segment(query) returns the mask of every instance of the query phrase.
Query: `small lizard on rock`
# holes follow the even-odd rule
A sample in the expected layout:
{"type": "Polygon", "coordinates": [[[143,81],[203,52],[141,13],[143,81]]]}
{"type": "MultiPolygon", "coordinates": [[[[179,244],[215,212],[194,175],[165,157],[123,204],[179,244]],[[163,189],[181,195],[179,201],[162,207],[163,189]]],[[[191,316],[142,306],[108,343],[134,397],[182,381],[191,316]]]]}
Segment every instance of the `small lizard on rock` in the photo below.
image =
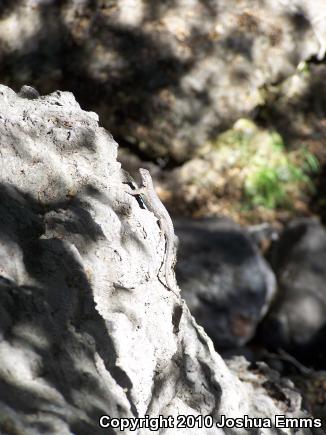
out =
{"type": "Polygon", "coordinates": [[[133,195],[143,195],[144,197],[145,203],[149,210],[153,212],[153,213],[159,221],[160,227],[164,234],[166,239],[165,256],[165,275],[166,287],[175,293],[175,290],[179,290],[171,275],[175,259],[175,237],[173,224],[168,212],[157,195],[155,191],[152,179],[150,173],[147,169],[140,168],[139,171],[141,176],[142,184],[140,188],[132,190],[130,193],[133,195]]]}

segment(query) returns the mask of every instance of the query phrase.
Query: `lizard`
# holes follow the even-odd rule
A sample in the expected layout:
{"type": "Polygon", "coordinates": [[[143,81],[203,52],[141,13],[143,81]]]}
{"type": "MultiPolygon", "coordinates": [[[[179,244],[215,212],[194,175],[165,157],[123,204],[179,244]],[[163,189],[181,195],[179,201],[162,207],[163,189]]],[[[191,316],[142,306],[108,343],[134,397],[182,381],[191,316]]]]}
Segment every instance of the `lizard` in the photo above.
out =
{"type": "Polygon", "coordinates": [[[152,211],[155,216],[158,220],[161,229],[164,234],[166,242],[165,248],[164,271],[165,275],[166,287],[174,293],[177,288],[177,286],[171,277],[171,273],[173,268],[174,260],[175,254],[174,256],[175,236],[173,223],[168,212],[156,193],[150,173],[147,169],[142,168],[138,169],[141,177],[142,184],[140,188],[134,189],[129,193],[133,195],[141,195],[144,197],[145,203],[149,210],[152,211]]]}

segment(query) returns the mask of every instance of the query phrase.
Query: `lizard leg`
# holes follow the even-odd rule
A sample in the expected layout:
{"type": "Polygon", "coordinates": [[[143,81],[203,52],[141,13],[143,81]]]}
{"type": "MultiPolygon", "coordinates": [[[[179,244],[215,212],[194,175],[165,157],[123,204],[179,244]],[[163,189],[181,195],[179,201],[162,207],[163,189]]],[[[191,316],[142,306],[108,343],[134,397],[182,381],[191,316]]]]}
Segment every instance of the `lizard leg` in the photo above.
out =
{"type": "Polygon", "coordinates": [[[130,191],[125,192],[128,193],[131,195],[139,195],[144,194],[144,189],[142,188],[136,188],[138,189],[134,189],[130,191]]]}

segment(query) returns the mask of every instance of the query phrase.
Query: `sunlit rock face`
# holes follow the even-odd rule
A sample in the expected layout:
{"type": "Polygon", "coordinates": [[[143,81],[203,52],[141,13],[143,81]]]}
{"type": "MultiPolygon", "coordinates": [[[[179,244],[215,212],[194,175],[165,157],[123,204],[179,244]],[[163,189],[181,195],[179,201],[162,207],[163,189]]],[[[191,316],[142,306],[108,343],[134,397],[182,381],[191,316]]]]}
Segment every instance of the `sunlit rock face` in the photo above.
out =
{"type": "MultiPolygon", "coordinates": [[[[57,91],[47,96],[39,96],[35,90],[26,87],[18,94],[1,84],[0,92],[0,433],[28,435],[119,434],[121,430],[99,426],[101,416],[139,420],[146,417],[171,416],[173,424],[163,432],[169,435],[177,433],[216,435],[229,434],[227,430],[215,426],[179,431],[177,416],[211,416],[215,422],[224,414],[232,419],[249,415],[253,417],[270,418],[278,414],[296,417],[304,415],[298,393],[265,371],[255,369],[252,373],[244,360],[234,364],[232,373],[214,350],[212,342],[192,318],[184,301],[166,288],[158,277],[164,256],[165,241],[155,216],[130,194],[130,180],[116,160],[117,145],[108,132],[99,126],[97,114],[83,111],[71,93],[57,91]],[[277,389],[278,397],[264,386],[270,384],[269,377],[277,389]]],[[[265,435],[282,434],[284,430],[266,429],[265,435]]],[[[150,431],[146,428],[138,431],[139,435],[147,435],[150,431]]],[[[253,433],[240,428],[238,434],[253,433]]],[[[302,434],[311,435],[310,429],[302,434]]]]}
{"type": "Polygon", "coordinates": [[[169,157],[179,161],[187,160],[194,152],[240,116],[251,114],[254,109],[264,103],[263,86],[278,81],[293,73],[300,62],[314,56],[323,57],[325,35],[324,16],[326,12],[325,2],[298,1],[222,0],[163,1],[123,0],[115,2],[97,0],[93,2],[72,0],[65,2],[28,0],[16,1],[4,2],[0,7],[0,45],[1,51],[0,80],[18,89],[24,83],[34,84],[44,93],[60,88],[74,91],[83,107],[98,111],[104,124],[116,137],[137,147],[153,157],[169,157]]]}

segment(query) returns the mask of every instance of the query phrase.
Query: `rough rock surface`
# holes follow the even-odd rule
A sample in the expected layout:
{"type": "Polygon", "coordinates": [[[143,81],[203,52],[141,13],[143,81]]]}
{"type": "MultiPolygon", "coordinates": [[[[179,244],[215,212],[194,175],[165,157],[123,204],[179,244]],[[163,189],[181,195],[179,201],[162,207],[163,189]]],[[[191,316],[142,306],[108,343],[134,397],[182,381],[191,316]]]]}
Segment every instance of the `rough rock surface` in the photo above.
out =
{"type": "Polygon", "coordinates": [[[242,228],[231,221],[213,218],[198,220],[176,220],[176,232],[180,239],[179,254],[179,260],[177,264],[177,277],[190,310],[198,322],[203,326],[218,348],[235,347],[244,345],[253,337],[258,323],[267,311],[272,298],[276,291],[276,281],[272,271],[242,228]]]}
{"type": "MultiPolygon", "coordinates": [[[[0,432],[4,434],[76,434],[119,433],[118,429],[99,429],[98,422],[100,414],[121,418],[166,415],[210,415],[217,420],[222,413],[231,418],[245,415],[271,417],[282,412],[289,416],[303,415],[297,395],[273,397],[263,385],[258,388],[241,381],[229,371],[202,329],[196,325],[184,302],[163,286],[157,277],[164,253],[164,242],[153,214],[142,208],[137,199],[128,194],[123,172],[116,160],[117,145],[109,134],[98,126],[97,114],[82,111],[71,93],[55,92],[48,96],[30,99],[24,91],[19,95],[5,86],[0,86],[1,181],[0,195],[0,432]]],[[[158,431],[167,434],[198,434],[198,429],[173,429],[158,431]]],[[[215,428],[199,430],[204,434],[223,434],[224,430],[215,428]]],[[[148,428],[137,431],[139,435],[152,433],[148,428]]],[[[268,428],[263,434],[282,433],[268,428]]]]}
{"type": "Polygon", "coordinates": [[[326,298],[326,230],[316,218],[301,218],[291,222],[281,235],[271,252],[271,260],[279,282],[280,291],[273,307],[263,324],[261,330],[261,337],[264,342],[275,348],[279,347],[295,353],[308,363],[322,361],[325,365],[326,298]]]}
{"type": "Polygon", "coordinates": [[[265,101],[261,91],[266,85],[276,82],[294,72],[300,62],[314,56],[323,57],[325,53],[326,23],[326,5],[324,0],[190,0],[151,1],[135,0],[104,1],[72,0],[61,2],[53,0],[14,0],[1,2],[0,41],[1,56],[0,73],[1,81],[12,86],[30,83],[37,86],[43,94],[57,88],[73,90],[84,105],[100,113],[105,124],[115,135],[130,143],[136,142],[141,150],[156,156],[170,155],[177,161],[187,160],[197,148],[241,116],[248,115],[265,101]]]}
{"type": "Polygon", "coordinates": [[[297,388],[302,396],[302,400],[305,409],[306,409],[315,417],[320,418],[324,421],[326,421],[326,370],[316,370],[308,367],[301,363],[295,358],[284,351],[279,350],[278,353],[267,352],[264,349],[261,356],[268,365],[268,367],[276,370],[280,377],[290,379],[297,388]]]}

